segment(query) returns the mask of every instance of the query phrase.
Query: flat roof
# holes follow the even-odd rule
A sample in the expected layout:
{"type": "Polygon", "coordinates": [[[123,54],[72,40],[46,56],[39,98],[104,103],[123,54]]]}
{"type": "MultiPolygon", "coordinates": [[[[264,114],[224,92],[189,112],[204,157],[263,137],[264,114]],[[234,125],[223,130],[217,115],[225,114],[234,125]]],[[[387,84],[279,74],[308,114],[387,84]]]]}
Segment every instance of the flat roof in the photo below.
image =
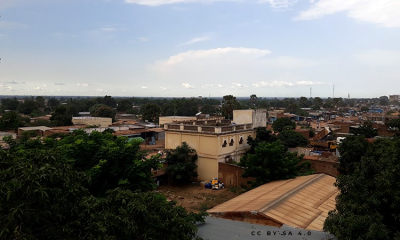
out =
{"type": "Polygon", "coordinates": [[[217,206],[207,211],[211,214],[221,214],[239,212],[258,212],[276,221],[290,226],[312,230],[322,231],[324,222],[328,214],[328,212],[335,209],[336,201],[335,199],[339,191],[334,185],[336,178],[330,176],[325,174],[313,174],[315,175],[303,176],[292,179],[276,181],[265,184],[228,201],[217,206]]]}
{"type": "Polygon", "coordinates": [[[35,130],[41,130],[44,131],[53,129],[45,126],[37,126],[35,127],[20,127],[19,129],[26,131],[35,130]]]}

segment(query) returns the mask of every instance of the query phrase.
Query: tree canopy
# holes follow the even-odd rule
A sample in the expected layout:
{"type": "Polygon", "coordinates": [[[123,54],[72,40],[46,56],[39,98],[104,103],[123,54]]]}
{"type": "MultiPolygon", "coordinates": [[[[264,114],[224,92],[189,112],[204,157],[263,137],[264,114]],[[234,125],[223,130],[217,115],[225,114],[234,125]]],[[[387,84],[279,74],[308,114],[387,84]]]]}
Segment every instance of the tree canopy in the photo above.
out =
{"type": "Polygon", "coordinates": [[[144,159],[146,154],[139,149],[139,142],[131,141],[124,137],[115,137],[108,133],[97,133],[87,134],[79,130],[59,141],[51,138],[14,140],[10,138],[4,139],[10,146],[9,150],[0,150],[0,193],[2,197],[0,201],[0,239],[188,239],[192,239],[196,231],[195,222],[202,221],[204,214],[190,213],[173,202],[167,202],[164,196],[148,190],[155,186],[151,176],[151,168],[159,166],[157,158],[144,159]]]}
{"type": "Polygon", "coordinates": [[[61,105],[61,106],[56,107],[49,120],[55,123],[55,126],[69,126],[73,125],[72,120],[72,114],[66,106],[61,105]]]}
{"type": "Polygon", "coordinates": [[[308,140],[300,133],[296,132],[292,130],[285,130],[281,132],[280,132],[278,136],[279,139],[283,144],[284,145],[289,148],[294,148],[300,146],[304,146],[308,145],[308,140]]]}
{"type": "Polygon", "coordinates": [[[197,166],[195,162],[198,157],[195,149],[191,148],[185,141],[182,144],[174,149],[166,150],[166,155],[165,160],[168,165],[166,172],[169,176],[173,183],[188,183],[198,175],[196,171],[197,166]]]}
{"type": "Polygon", "coordinates": [[[288,130],[295,129],[296,127],[296,123],[294,122],[289,118],[279,118],[273,122],[272,127],[275,132],[280,132],[284,130],[288,130]]]}
{"type": "Polygon", "coordinates": [[[342,156],[339,160],[341,165],[345,164],[340,171],[341,173],[337,178],[336,184],[340,191],[336,199],[336,210],[330,212],[324,224],[324,229],[336,236],[338,240],[345,239],[365,240],[380,239],[400,239],[400,186],[397,181],[400,177],[400,139],[378,139],[371,143],[366,142],[362,137],[357,137],[343,142],[339,149],[342,156]],[[354,159],[349,163],[351,151],[357,151],[354,155],[354,159]]]}

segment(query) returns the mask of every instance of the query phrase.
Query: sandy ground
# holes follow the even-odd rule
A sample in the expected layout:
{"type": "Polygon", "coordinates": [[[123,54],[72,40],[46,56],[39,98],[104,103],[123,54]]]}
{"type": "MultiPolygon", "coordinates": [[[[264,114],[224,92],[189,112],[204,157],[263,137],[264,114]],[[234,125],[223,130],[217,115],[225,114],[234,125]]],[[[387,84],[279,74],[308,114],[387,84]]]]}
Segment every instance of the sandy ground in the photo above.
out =
{"type": "Polygon", "coordinates": [[[243,190],[239,188],[226,188],[218,190],[207,189],[202,186],[195,184],[191,185],[177,186],[161,186],[155,191],[165,195],[168,200],[175,201],[180,205],[184,207],[189,211],[195,212],[199,212],[202,210],[207,210],[211,208],[235,197],[241,194],[243,190]]]}

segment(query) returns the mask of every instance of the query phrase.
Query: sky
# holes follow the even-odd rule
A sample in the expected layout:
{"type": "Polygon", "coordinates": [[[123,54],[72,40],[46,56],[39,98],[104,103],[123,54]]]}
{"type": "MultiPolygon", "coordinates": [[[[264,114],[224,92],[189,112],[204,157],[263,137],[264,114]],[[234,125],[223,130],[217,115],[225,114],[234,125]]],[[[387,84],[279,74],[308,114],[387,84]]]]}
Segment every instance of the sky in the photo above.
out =
{"type": "Polygon", "coordinates": [[[179,97],[220,97],[227,95],[246,98],[255,93],[258,97],[335,97],[368,98],[400,94],[400,0],[394,0],[74,0],[0,0],[0,95],[73,96],[179,97]]]}

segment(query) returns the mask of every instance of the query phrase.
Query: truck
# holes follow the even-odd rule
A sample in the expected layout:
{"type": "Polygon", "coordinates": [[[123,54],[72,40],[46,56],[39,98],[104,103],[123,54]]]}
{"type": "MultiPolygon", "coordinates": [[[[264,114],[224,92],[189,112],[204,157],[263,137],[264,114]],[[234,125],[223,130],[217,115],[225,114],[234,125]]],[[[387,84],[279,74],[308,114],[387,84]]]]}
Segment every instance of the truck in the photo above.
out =
{"type": "Polygon", "coordinates": [[[316,140],[310,140],[310,142],[309,144],[313,147],[318,149],[331,150],[335,150],[337,147],[337,142],[333,140],[332,141],[316,140]]]}

